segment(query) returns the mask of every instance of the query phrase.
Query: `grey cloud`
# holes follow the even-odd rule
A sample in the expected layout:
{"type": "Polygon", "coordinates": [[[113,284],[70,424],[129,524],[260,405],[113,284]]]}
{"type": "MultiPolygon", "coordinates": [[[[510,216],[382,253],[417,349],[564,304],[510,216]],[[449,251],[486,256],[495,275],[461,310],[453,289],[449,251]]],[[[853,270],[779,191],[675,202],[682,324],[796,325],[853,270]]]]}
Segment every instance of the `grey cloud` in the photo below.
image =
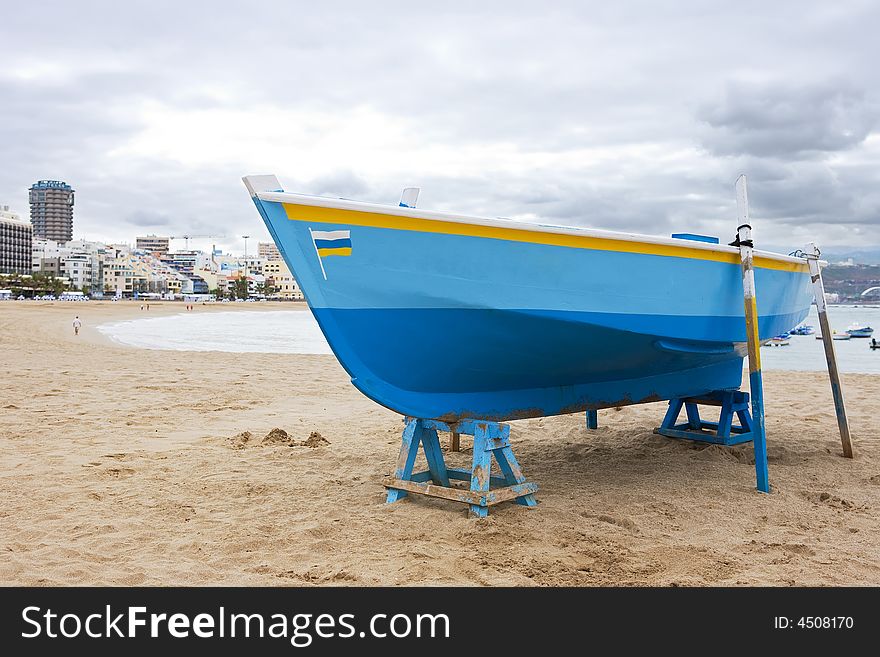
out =
{"type": "Polygon", "coordinates": [[[864,91],[839,82],[827,82],[821,85],[795,86],[782,82],[753,84],[739,82],[728,85],[721,100],[703,108],[697,116],[709,126],[703,137],[705,146],[716,154],[749,154],[763,157],[800,158],[849,149],[863,142],[876,123],[878,107],[868,99],[864,91]]]}
{"type": "Polygon", "coordinates": [[[125,215],[125,219],[128,224],[134,227],[144,227],[150,229],[166,229],[172,227],[174,218],[163,212],[137,210],[139,211],[130,212],[125,215]]]}
{"type": "Polygon", "coordinates": [[[363,199],[369,190],[367,183],[361,178],[349,170],[341,170],[331,174],[314,179],[307,184],[309,189],[316,195],[321,195],[363,199]]]}
{"type": "Polygon", "coordinates": [[[758,207],[766,216],[790,223],[845,224],[856,225],[865,224],[877,226],[880,215],[875,195],[873,205],[865,206],[859,200],[869,182],[863,174],[840,177],[827,167],[819,166],[807,169],[798,167],[791,170],[785,179],[767,182],[760,181],[753,185],[755,191],[753,195],[760,194],[763,198],[758,207]]]}

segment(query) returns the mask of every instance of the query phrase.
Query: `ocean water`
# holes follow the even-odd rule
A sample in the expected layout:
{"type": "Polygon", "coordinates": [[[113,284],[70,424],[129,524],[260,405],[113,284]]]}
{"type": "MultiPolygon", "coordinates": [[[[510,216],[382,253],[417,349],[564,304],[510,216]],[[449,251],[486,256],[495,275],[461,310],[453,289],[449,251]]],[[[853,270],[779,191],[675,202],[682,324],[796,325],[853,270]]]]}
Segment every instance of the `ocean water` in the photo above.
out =
{"type": "MultiPolygon", "coordinates": [[[[822,340],[817,340],[816,335],[820,334],[817,312],[814,305],[805,323],[810,324],[815,328],[816,334],[807,336],[791,336],[789,345],[780,347],[766,346],[762,348],[761,356],[762,366],[765,370],[822,371],[827,369],[822,340]]],[[[847,341],[840,340],[834,342],[839,371],[843,372],[880,374],[880,349],[874,350],[869,349],[870,339],[854,338],[847,341]]],[[[838,332],[844,332],[854,323],[868,324],[875,329],[874,337],[880,342],[880,307],[856,306],[829,306],[828,314],[832,328],[838,332]]]]}
{"type": "MultiPolygon", "coordinates": [[[[201,313],[197,310],[170,316],[145,318],[100,325],[98,330],[120,343],[141,348],[193,351],[217,351],[249,353],[331,354],[330,349],[311,313],[300,311],[246,311],[201,313]]],[[[765,370],[821,371],[826,369],[822,341],[812,336],[791,336],[789,346],[762,348],[762,365],[765,370]]],[[[870,351],[868,338],[834,342],[841,372],[880,373],[880,350],[870,351]]],[[[831,306],[829,310],[832,326],[841,333],[855,322],[867,323],[876,329],[876,337],[880,342],[880,307],[831,306]]],[[[814,307],[807,322],[818,329],[818,318],[814,307]]]]}
{"type": "Polygon", "coordinates": [[[305,311],[242,311],[201,313],[197,310],[168,316],[145,318],[99,325],[98,330],[119,343],[140,348],[188,351],[215,351],[247,353],[332,354],[331,350],[311,312],[305,311]]]}

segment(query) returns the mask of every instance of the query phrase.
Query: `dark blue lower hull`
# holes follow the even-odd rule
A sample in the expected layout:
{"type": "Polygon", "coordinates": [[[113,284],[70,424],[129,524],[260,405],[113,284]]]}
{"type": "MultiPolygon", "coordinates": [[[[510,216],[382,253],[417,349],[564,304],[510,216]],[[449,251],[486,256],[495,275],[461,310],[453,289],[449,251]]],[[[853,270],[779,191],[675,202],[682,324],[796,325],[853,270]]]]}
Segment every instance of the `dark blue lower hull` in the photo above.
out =
{"type": "MultiPolygon", "coordinates": [[[[734,344],[743,330],[741,318],[703,318],[704,322],[713,323],[712,334],[730,334],[731,342],[711,342],[681,338],[680,317],[596,315],[592,313],[474,309],[317,309],[313,311],[338,356],[350,371],[354,385],[370,398],[401,413],[417,417],[453,420],[464,417],[499,420],[568,413],[696,394],[718,389],[739,387],[742,375],[742,353],[734,344]],[[614,325],[623,323],[640,331],[625,330],[614,325]],[[332,336],[345,336],[345,340],[333,345],[332,336]],[[729,321],[730,327],[717,325],[729,321]]],[[[762,318],[762,332],[799,322],[799,317],[771,316],[762,318]]],[[[700,318],[689,318],[689,325],[700,325],[700,318]]]]}

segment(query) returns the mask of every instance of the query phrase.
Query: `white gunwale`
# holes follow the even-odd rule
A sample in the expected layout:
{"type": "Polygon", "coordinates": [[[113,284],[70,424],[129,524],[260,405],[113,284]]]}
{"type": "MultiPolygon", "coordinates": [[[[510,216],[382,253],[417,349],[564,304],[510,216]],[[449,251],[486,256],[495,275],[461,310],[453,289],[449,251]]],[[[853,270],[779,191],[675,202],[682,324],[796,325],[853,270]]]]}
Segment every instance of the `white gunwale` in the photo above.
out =
{"type": "MultiPolygon", "coordinates": [[[[739,256],[739,248],[724,244],[717,244],[667,237],[590,228],[532,223],[503,218],[490,218],[373,203],[287,192],[274,192],[258,191],[253,194],[262,201],[296,205],[302,205],[438,221],[520,230],[531,232],[559,234],[686,248],[739,256]]],[[[755,249],[755,254],[767,259],[796,264],[806,265],[806,259],[755,249]]]]}

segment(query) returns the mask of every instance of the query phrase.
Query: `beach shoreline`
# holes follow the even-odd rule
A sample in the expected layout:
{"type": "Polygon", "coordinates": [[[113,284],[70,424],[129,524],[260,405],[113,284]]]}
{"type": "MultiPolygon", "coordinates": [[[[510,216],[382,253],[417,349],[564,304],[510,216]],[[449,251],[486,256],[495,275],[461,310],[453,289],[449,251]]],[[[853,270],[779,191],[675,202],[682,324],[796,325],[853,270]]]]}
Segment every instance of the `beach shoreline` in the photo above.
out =
{"type": "MultiPolygon", "coordinates": [[[[827,375],[819,372],[765,372],[771,496],[756,493],[750,445],[732,448],[684,443],[652,434],[666,410],[663,403],[599,411],[599,430],[586,431],[582,414],[512,422],[511,438],[524,471],[540,488],[535,511],[504,503],[479,522],[466,517],[463,505],[413,496],[391,507],[384,504],[384,476],[392,472],[400,442],[401,417],[358,394],[333,356],[321,355],[172,351],[134,348],[117,343],[95,328],[104,323],[189,312],[307,310],[305,303],[196,304],[193,311],[175,302],[151,302],[148,312],[138,302],[0,302],[5,390],[0,407],[2,485],[0,585],[420,585],[785,585],[880,584],[880,422],[880,375],[843,374],[857,458],[842,459],[827,375]],[[315,430],[330,443],[311,448],[298,444],[315,430]],[[274,427],[288,432],[291,441],[263,440],[274,427]],[[84,322],[79,336],[71,328],[75,314],[84,322]]],[[[447,457],[457,466],[471,458],[467,450],[447,457]]]]}

